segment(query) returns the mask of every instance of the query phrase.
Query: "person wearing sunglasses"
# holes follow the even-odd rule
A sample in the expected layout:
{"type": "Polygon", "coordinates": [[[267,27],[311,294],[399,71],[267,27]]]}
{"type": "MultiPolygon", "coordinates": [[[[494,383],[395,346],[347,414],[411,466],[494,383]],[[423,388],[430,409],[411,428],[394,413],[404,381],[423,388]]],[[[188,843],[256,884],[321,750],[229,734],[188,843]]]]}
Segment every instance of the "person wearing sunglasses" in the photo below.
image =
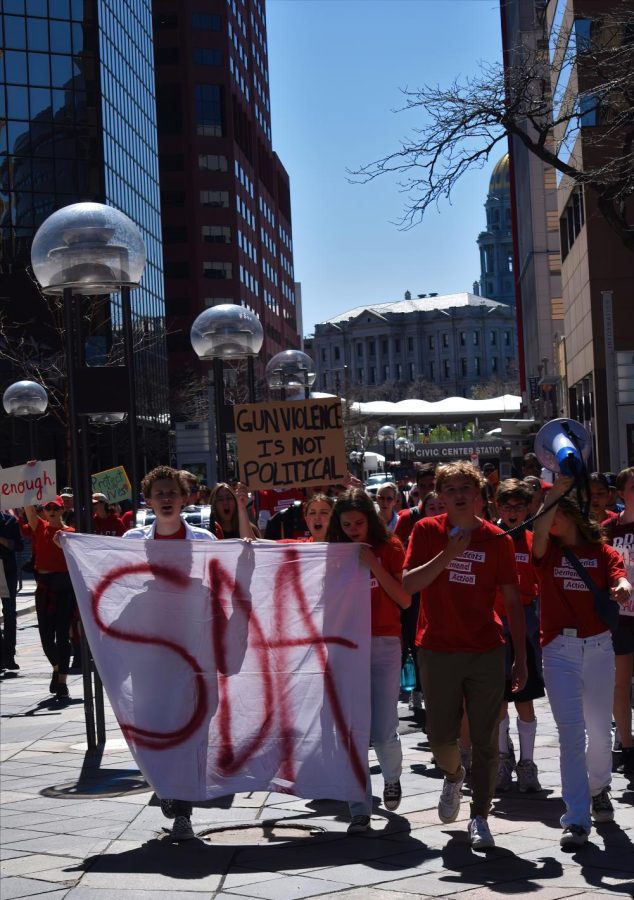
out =
{"type": "Polygon", "coordinates": [[[43,650],[52,668],[52,673],[49,692],[55,695],[55,701],[67,703],[70,699],[67,683],[71,653],[70,629],[75,607],[75,598],[63,551],[54,540],[58,531],[75,531],[72,527],[66,526],[63,521],[64,503],[61,497],[56,497],[44,504],[40,516],[33,505],[25,505],[25,515],[33,536],[34,567],[36,584],[35,600],[38,628],[43,650]]]}
{"type": "Polygon", "coordinates": [[[376,499],[379,509],[379,513],[389,533],[392,534],[398,521],[398,515],[396,508],[398,489],[394,483],[386,482],[377,489],[376,499]]]}

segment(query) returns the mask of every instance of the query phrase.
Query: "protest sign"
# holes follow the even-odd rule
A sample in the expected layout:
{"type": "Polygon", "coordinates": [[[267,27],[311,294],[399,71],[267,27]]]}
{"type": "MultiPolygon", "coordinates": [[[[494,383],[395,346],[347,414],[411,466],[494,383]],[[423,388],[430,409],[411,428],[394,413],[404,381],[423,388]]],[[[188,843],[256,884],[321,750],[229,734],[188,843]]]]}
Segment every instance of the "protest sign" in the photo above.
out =
{"type": "Polygon", "coordinates": [[[61,540],[88,641],[116,718],[142,773],[159,796],[199,801],[244,791],[276,791],[308,798],[363,799],[365,793],[370,714],[370,573],[359,564],[359,544],[323,544],[283,545],[229,541],[171,541],[168,551],[164,542],[64,533],[61,540]]]}
{"type": "Polygon", "coordinates": [[[0,509],[7,509],[29,505],[41,505],[55,498],[56,494],[56,483],[55,460],[39,461],[33,466],[25,464],[0,470],[0,509]]]}
{"type": "Polygon", "coordinates": [[[250,489],[265,489],[342,483],[346,479],[347,468],[342,420],[341,400],[337,397],[302,401],[239,405],[235,407],[235,428],[241,479],[250,489]]]}
{"type": "Polygon", "coordinates": [[[118,466],[92,475],[92,488],[93,492],[103,493],[108,499],[108,503],[116,503],[127,499],[131,499],[131,487],[130,482],[123,466],[118,466]]]}

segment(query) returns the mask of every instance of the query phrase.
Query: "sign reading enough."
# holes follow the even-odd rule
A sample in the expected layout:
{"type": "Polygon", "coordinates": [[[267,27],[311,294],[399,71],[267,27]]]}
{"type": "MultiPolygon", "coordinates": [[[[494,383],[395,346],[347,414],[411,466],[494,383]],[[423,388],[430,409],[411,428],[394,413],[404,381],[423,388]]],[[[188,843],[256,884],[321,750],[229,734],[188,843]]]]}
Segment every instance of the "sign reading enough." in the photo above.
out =
{"type": "Polygon", "coordinates": [[[299,487],[340,483],[345,480],[347,469],[342,421],[341,401],[338,397],[326,399],[239,405],[235,407],[235,428],[242,481],[251,489],[299,487]]]}

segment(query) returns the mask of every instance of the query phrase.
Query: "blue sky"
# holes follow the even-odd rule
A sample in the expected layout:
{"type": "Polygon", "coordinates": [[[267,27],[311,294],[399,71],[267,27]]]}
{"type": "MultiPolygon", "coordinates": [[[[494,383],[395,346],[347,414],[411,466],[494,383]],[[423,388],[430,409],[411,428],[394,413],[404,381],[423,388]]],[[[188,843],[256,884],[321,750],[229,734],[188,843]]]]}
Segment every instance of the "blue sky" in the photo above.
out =
{"type": "Polygon", "coordinates": [[[273,146],[291,176],[295,278],[302,282],[304,334],[312,333],[315,324],[356,305],[401,299],[405,291],[449,293],[468,290],[479,276],[479,258],[475,241],[484,224],[484,203],[492,167],[474,172],[461,182],[451,201],[428,213],[423,224],[404,232],[396,226],[404,205],[396,180],[386,176],[367,185],[349,184],[346,172],[395,150],[416,124],[415,114],[394,112],[402,103],[400,89],[430,83],[448,84],[456,77],[474,74],[479,60],[497,61],[502,57],[498,0],[266,0],[273,146]]]}

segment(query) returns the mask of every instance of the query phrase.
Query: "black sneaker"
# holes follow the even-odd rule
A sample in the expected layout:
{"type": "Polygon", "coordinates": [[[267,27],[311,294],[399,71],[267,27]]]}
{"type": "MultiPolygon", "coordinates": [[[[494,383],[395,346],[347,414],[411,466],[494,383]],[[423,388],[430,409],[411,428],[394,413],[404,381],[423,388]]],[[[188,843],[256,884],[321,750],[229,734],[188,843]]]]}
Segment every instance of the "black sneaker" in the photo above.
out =
{"type": "Polygon", "coordinates": [[[592,816],[595,822],[600,823],[610,822],[614,821],[614,809],[610,797],[608,788],[606,787],[598,794],[592,797],[592,816]]]}
{"type": "Polygon", "coordinates": [[[634,776],[634,747],[623,747],[621,753],[622,763],[618,766],[617,771],[627,776],[634,776]]]}
{"type": "Polygon", "coordinates": [[[386,782],[384,786],[383,797],[383,804],[388,811],[393,811],[397,809],[400,804],[402,796],[402,792],[400,780],[393,782],[386,782]]]}
{"type": "Polygon", "coordinates": [[[174,803],[173,799],[160,799],[160,805],[162,813],[166,818],[171,819],[175,819],[176,816],[176,812],[174,808],[174,803]]]}
{"type": "Polygon", "coordinates": [[[16,659],[12,657],[3,663],[3,668],[7,670],[14,671],[19,671],[20,667],[15,660],[16,659]]]}
{"type": "Polygon", "coordinates": [[[62,702],[70,700],[69,690],[66,683],[59,683],[56,692],[55,699],[62,702]]]}
{"type": "Polygon", "coordinates": [[[181,815],[176,815],[170,835],[171,842],[179,842],[194,839],[195,835],[189,817],[181,815]]]}
{"type": "Polygon", "coordinates": [[[56,694],[58,689],[59,683],[59,674],[57,671],[53,671],[51,681],[49,687],[49,693],[56,694]]]}

